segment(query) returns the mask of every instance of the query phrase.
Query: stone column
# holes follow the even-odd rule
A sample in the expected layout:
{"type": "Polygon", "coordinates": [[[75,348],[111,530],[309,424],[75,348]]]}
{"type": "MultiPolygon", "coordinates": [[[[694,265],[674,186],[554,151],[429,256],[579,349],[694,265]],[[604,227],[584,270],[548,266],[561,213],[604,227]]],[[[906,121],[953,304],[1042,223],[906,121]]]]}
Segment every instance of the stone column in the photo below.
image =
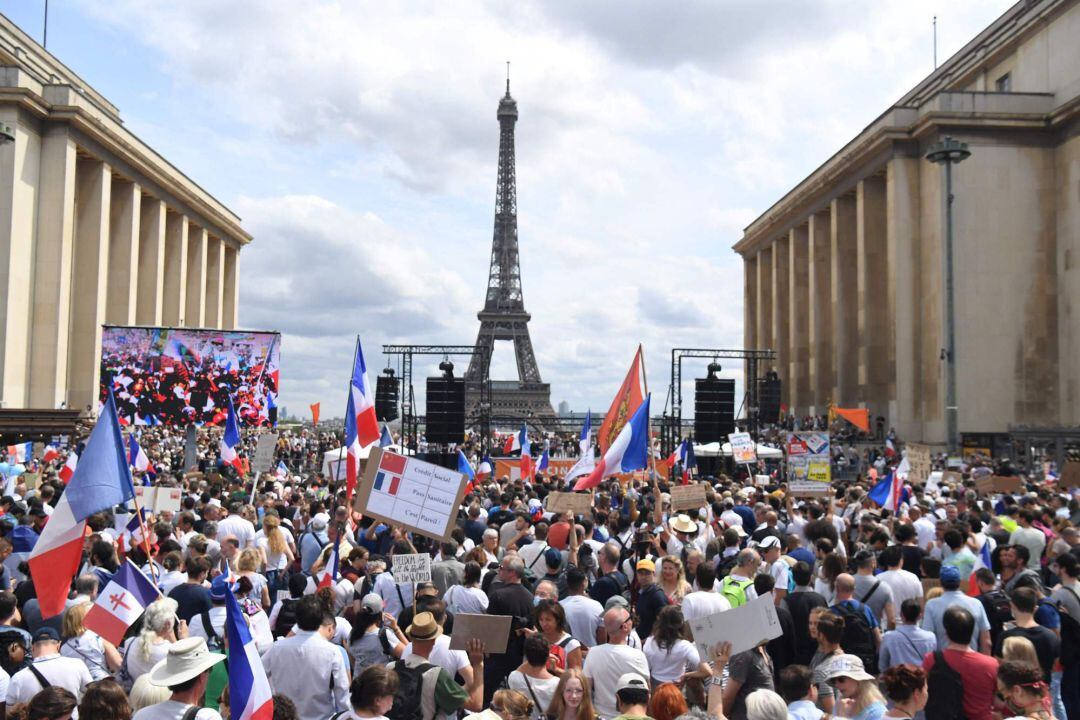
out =
{"type": "Polygon", "coordinates": [[[141,207],[141,192],[138,184],[119,178],[112,180],[108,261],[109,276],[105,316],[105,323],[129,325],[135,324],[138,289],[141,207]]]}
{"type": "Polygon", "coordinates": [[[77,164],[76,203],[76,217],[73,259],[73,279],[71,299],[71,338],[69,348],[68,399],[70,408],[81,409],[89,406],[96,411],[97,403],[101,345],[101,325],[104,321],[109,271],[110,217],[112,179],[110,167],[103,162],[91,159],[80,159],[77,164]]]}
{"type": "Polygon", "coordinates": [[[790,361],[789,340],[789,260],[788,237],[784,236],[774,240],[772,255],[772,283],[773,299],[772,304],[773,320],[772,324],[773,334],[772,347],[777,350],[777,357],[774,365],[782,381],[780,403],[790,406],[790,376],[788,376],[788,365],[790,361]]]}
{"type": "Polygon", "coordinates": [[[186,216],[169,211],[166,220],[164,279],[163,286],[164,290],[162,323],[169,326],[181,326],[185,324],[184,314],[186,309],[188,221],[186,216]]]}
{"type": "Polygon", "coordinates": [[[887,264],[891,279],[889,300],[890,316],[894,318],[889,357],[893,369],[890,376],[895,378],[895,408],[890,414],[890,421],[901,437],[922,440],[924,436],[920,419],[921,414],[919,404],[921,379],[920,286],[919,258],[920,254],[920,205],[919,188],[920,158],[896,156],[888,162],[886,190],[887,264]]]}
{"type": "Polygon", "coordinates": [[[226,245],[224,255],[222,320],[221,329],[235,329],[238,325],[238,294],[239,290],[238,275],[239,254],[237,249],[226,245]]]}
{"type": "Polygon", "coordinates": [[[858,401],[858,316],[857,309],[858,297],[856,231],[856,201],[854,196],[849,194],[833,200],[831,206],[831,295],[833,326],[833,354],[835,361],[836,374],[833,389],[833,402],[838,406],[851,405],[858,401]]]}
{"type": "Polygon", "coordinates": [[[756,349],[760,344],[756,334],[758,309],[757,308],[757,255],[749,253],[743,258],[744,270],[744,347],[750,349],[756,349]]]}
{"type": "Polygon", "coordinates": [[[136,319],[136,323],[150,325],[161,325],[163,321],[164,275],[166,248],[166,222],[167,210],[163,201],[145,194],[141,200],[141,214],[139,230],[139,266],[137,288],[138,297],[136,319]]]}
{"type": "Polygon", "coordinates": [[[36,203],[38,198],[39,176],[41,161],[41,138],[33,125],[19,124],[19,110],[11,104],[0,115],[0,120],[13,128],[16,141],[0,148],[0,209],[0,398],[6,407],[23,407],[27,406],[33,289],[36,203]]]}
{"type": "Polygon", "coordinates": [[[205,322],[208,327],[220,328],[222,321],[223,295],[224,289],[224,244],[220,237],[209,236],[207,246],[207,263],[205,301],[206,307],[205,322]]]}
{"type": "Polygon", "coordinates": [[[72,258],[75,214],[76,147],[66,125],[46,126],[42,140],[37,213],[37,239],[34,257],[30,376],[29,406],[43,408],[55,408],[67,400],[65,392],[68,375],[68,348],[71,301],[72,258]]]}
{"type": "MultiPolygon", "coordinates": [[[[761,345],[761,349],[775,349],[773,344],[772,319],[772,250],[769,246],[760,249],[757,254],[756,268],[757,272],[757,281],[756,285],[757,295],[756,307],[757,311],[757,326],[755,335],[761,345]]],[[[762,376],[768,368],[763,365],[759,365],[758,372],[762,376]]]]}
{"type": "Polygon", "coordinates": [[[188,229],[186,302],[185,325],[189,327],[203,327],[205,323],[206,295],[206,273],[207,233],[205,229],[189,222],[188,229]]]}
{"type": "Polygon", "coordinates": [[[886,185],[884,177],[878,175],[865,178],[858,183],[856,191],[857,219],[858,365],[859,400],[870,410],[872,426],[876,417],[885,415],[888,410],[888,345],[892,344],[888,332],[888,275],[886,271],[886,185]]]}
{"type": "Polygon", "coordinates": [[[811,402],[814,414],[824,414],[831,397],[835,380],[833,353],[833,341],[831,295],[832,289],[831,213],[828,209],[810,215],[807,229],[808,237],[808,283],[809,305],[807,323],[809,337],[810,375],[810,386],[811,402]]]}
{"type": "Polygon", "coordinates": [[[810,397],[809,386],[809,314],[810,306],[808,261],[809,253],[809,234],[807,225],[801,225],[789,231],[788,245],[789,291],[789,362],[786,374],[790,404],[797,415],[804,415],[813,401],[810,397]]]}

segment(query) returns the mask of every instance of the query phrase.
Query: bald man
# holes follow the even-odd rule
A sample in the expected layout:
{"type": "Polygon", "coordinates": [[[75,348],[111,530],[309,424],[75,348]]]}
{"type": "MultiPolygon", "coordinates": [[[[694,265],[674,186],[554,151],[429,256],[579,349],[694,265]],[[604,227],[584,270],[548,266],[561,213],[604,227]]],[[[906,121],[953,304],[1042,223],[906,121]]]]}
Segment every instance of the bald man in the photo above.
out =
{"type": "Polygon", "coordinates": [[[643,651],[627,646],[627,638],[633,630],[631,616],[628,610],[622,607],[613,607],[604,614],[603,621],[608,640],[606,644],[598,645],[591,649],[585,659],[582,670],[583,674],[592,681],[593,702],[601,718],[613,718],[619,715],[615,694],[615,689],[620,677],[627,673],[637,673],[644,679],[649,679],[649,665],[643,651]]]}

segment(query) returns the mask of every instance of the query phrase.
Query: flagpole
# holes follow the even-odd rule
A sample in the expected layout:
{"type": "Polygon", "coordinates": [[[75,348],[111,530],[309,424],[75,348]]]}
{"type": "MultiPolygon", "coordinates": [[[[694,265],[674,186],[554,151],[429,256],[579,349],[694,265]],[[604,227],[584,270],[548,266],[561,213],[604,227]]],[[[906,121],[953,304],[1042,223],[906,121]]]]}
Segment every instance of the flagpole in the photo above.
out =
{"type": "Polygon", "coordinates": [[[148,563],[155,586],[157,588],[158,582],[156,569],[149,542],[148,533],[144,520],[141,506],[138,499],[138,495],[134,493],[134,487],[132,484],[133,500],[136,510],[136,514],[139,519],[140,526],[142,530],[144,548],[147,555],[148,563]]]}
{"type": "MultiPolygon", "coordinates": [[[[649,465],[652,477],[654,483],[657,482],[657,475],[651,435],[651,418],[647,413],[646,422],[646,441],[648,452],[649,465]]],[[[649,397],[649,393],[647,381],[647,376],[642,345],[639,342],[638,354],[640,361],[642,378],[647,402],[649,397]]]]}

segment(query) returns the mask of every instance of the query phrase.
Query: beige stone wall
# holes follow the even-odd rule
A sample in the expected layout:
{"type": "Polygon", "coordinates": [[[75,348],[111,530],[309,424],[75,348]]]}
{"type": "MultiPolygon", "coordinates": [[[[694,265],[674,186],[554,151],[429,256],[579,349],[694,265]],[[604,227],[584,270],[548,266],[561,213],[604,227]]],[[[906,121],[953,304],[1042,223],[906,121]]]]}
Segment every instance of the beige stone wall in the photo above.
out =
{"type": "Polygon", "coordinates": [[[1080,134],[1076,134],[1066,140],[1057,148],[1055,173],[1057,182],[1056,202],[1057,234],[1058,301],[1059,365],[1061,376],[1059,392],[1062,425],[1080,425],[1080,134]]]}

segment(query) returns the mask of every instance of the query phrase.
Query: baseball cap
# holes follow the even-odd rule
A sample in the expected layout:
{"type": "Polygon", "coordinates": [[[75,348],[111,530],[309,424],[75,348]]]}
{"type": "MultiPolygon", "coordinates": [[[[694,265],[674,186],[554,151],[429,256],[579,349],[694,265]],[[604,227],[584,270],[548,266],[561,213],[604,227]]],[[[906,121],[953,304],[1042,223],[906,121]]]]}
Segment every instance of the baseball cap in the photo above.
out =
{"type": "Polygon", "coordinates": [[[768,535],[761,540],[758,544],[758,548],[763,550],[775,547],[781,547],[781,543],[780,539],[772,535],[768,535]]]}
{"type": "Polygon", "coordinates": [[[604,608],[605,612],[615,607],[628,608],[629,604],[628,600],[622,595],[614,595],[605,601],[604,608]]]}
{"type": "Polygon", "coordinates": [[[381,597],[375,593],[369,593],[361,599],[361,608],[371,613],[381,613],[383,610],[383,602],[381,597]]]}
{"type": "Polygon", "coordinates": [[[559,550],[549,547],[543,553],[546,564],[550,567],[557,567],[561,565],[562,561],[562,556],[559,550]]]}
{"type": "Polygon", "coordinates": [[[943,587],[951,587],[955,588],[959,586],[961,580],[959,568],[952,565],[946,565],[941,567],[939,578],[943,587]]]}
{"type": "Polygon", "coordinates": [[[210,600],[216,602],[222,602],[226,600],[229,583],[227,575],[221,574],[214,578],[211,583],[211,587],[209,593],[210,600]]]}
{"type": "Polygon", "coordinates": [[[315,532],[318,532],[326,530],[330,521],[329,515],[325,513],[317,513],[312,519],[312,527],[315,532]]]}
{"type": "Polygon", "coordinates": [[[642,570],[646,570],[651,572],[655,572],[655,563],[650,559],[646,558],[638,561],[636,565],[635,569],[639,571],[642,570]]]}
{"type": "Polygon", "coordinates": [[[641,675],[632,672],[630,673],[625,673],[619,677],[615,690],[616,693],[630,689],[637,689],[649,691],[649,684],[641,675]]]}
{"type": "Polygon", "coordinates": [[[60,642],[59,634],[55,628],[48,626],[42,626],[32,635],[32,641],[35,643],[46,641],[60,642]]]}

